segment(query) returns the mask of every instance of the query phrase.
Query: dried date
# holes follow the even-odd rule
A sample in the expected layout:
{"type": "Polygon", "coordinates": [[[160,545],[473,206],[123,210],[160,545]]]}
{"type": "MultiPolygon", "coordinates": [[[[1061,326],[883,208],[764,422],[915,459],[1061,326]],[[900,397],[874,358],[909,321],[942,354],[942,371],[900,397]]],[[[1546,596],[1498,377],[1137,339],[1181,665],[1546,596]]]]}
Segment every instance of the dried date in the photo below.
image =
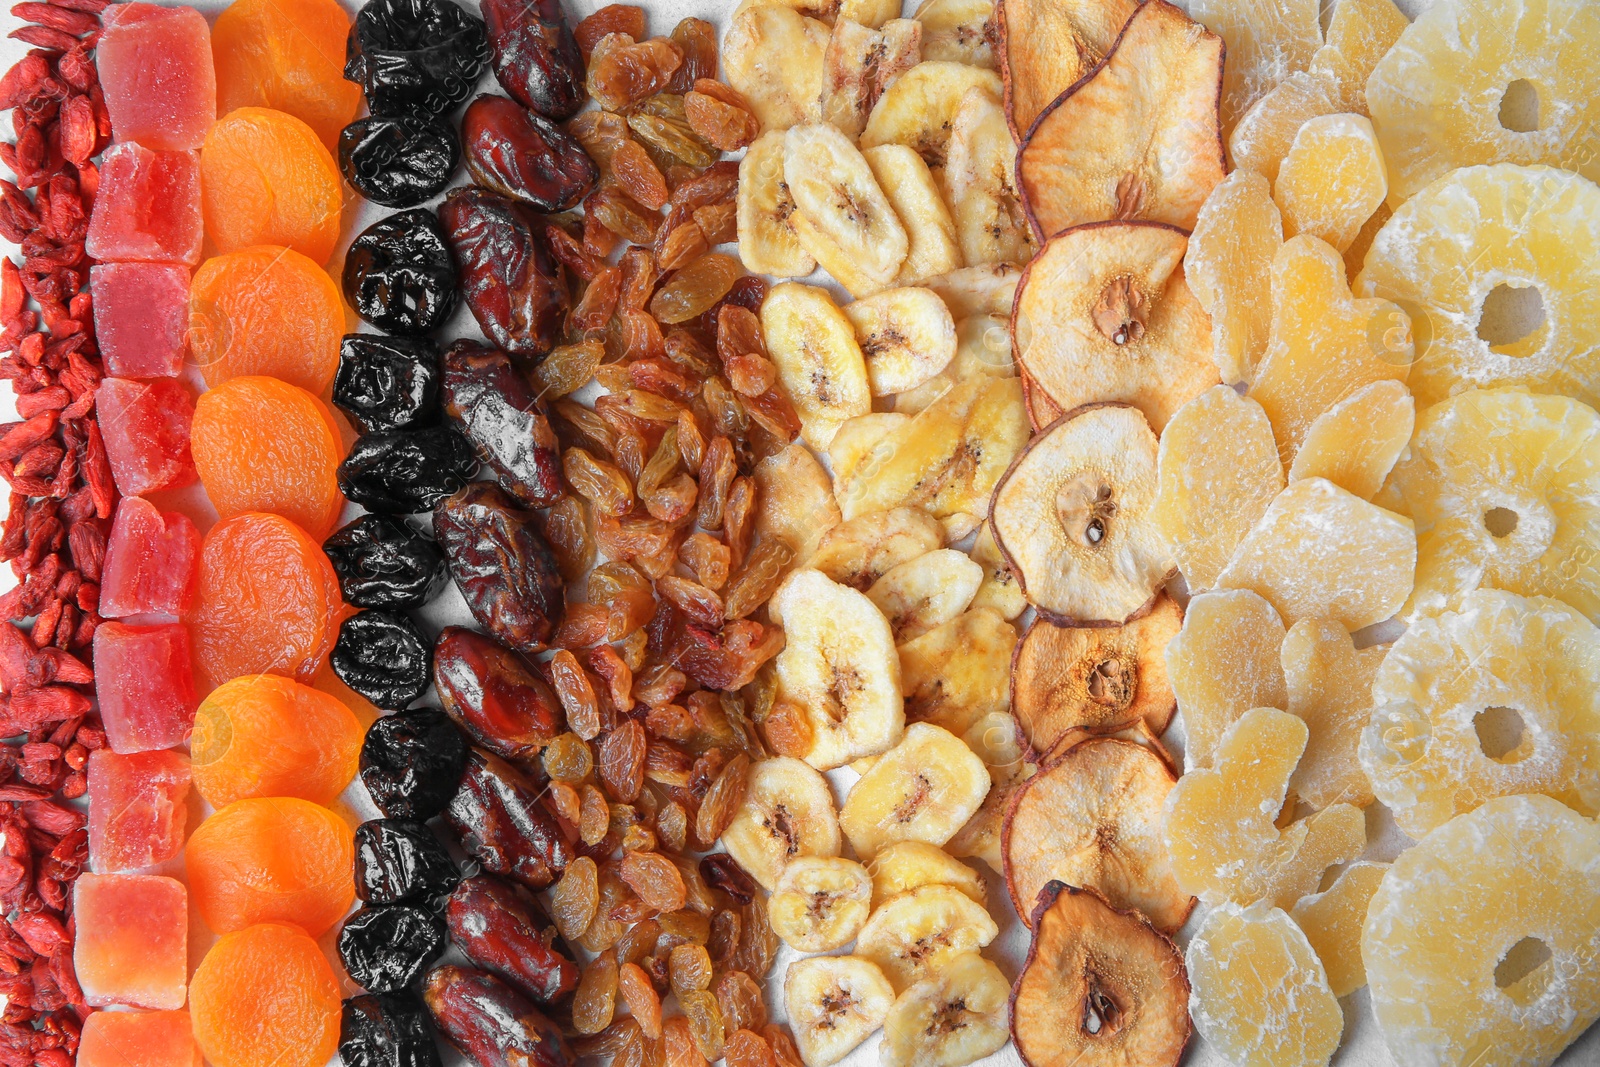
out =
{"type": "Polygon", "coordinates": [[[560,1000],[576,988],[580,971],[565,941],[533,900],[510,884],[488,876],[479,876],[463,881],[451,896],[445,912],[452,941],[472,963],[493,973],[536,1002],[547,1004],[560,1000]]]}
{"type": "Polygon", "coordinates": [[[560,732],[562,714],[555,692],[533,673],[518,654],[478,632],[460,627],[445,627],[434,649],[434,683],[445,712],[481,746],[505,758],[523,761],[536,758],[541,748],[560,732]]]}
{"type": "Polygon", "coordinates": [[[571,1067],[576,1062],[559,1027],[537,1010],[533,1002],[500,980],[484,972],[448,965],[429,973],[422,996],[438,1028],[450,1042],[479,1067],[571,1067]]]}
{"type": "Polygon", "coordinates": [[[471,311],[490,342],[515,357],[532,361],[549,353],[559,340],[571,298],[561,276],[560,266],[551,253],[543,224],[528,205],[487,189],[469,188],[451,191],[439,209],[439,217],[460,270],[462,292],[471,311]]]}
{"type": "Polygon", "coordinates": [[[564,130],[503,96],[482,94],[469,105],[461,122],[466,165],[475,182],[496,192],[526,201],[542,212],[556,212],[574,207],[591,191],[599,179],[599,171],[579,142],[564,130]]]}
{"type": "Polygon", "coordinates": [[[539,803],[539,793],[532,783],[508,764],[493,755],[475,749],[470,752],[460,786],[445,813],[447,823],[460,839],[464,849],[492,873],[506,875],[536,890],[549,886],[571,859],[571,850],[554,819],[539,803]]]}
{"type": "Polygon", "coordinates": [[[562,497],[559,445],[542,403],[522,374],[502,351],[466,339],[453,343],[443,356],[441,390],[445,413],[454,420],[483,463],[493,472],[500,486],[523,507],[548,508],[562,497]]]}
{"type": "Polygon", "coordinates": [[[482,482],[470,485],[438,505],[434,513],[434,534],[449,560],[450,573],[475,617],[488,633],[516,650],[540,652],[551,636],[564,611],[563,582],[554,556],[538,530],[536,515],[521,509],[498,487],[482,482]]]}
{"type": "Polygon", "coordinates": [[[482,0],[481,9],[487,27],[492,66],[497,80],[512,98],[547,119],[562,121],[576,114],[586,102],[584,59],[558,0],[482,0]]]}

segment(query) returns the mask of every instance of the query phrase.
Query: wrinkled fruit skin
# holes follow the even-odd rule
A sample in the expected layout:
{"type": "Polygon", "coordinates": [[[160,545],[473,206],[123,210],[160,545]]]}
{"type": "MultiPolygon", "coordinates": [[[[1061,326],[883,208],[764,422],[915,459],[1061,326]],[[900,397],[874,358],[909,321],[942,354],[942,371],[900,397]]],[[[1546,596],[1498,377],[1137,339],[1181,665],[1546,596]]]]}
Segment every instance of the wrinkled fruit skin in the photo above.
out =
{"type": "Polygon", "coordinates": [[[527,652],[542,651],[564,611],[563,582],[554,556],[537,527],[536,515],[517,507],[503,491],[490,483],[475,482],[438,504],[434,512],[434,533],[448,560],[451,575],[477,621],[492,636],[512,648],[527,652]]]}
{"type": "Polygon", "coordinates": [[[413,992],[403,991],[398,993],[361,995],[344,1000],[341,1015],[339,1054],[344,1067],[442,1067],[426,1008],[413,992]]]}
{"type": "Polygon", "coordinates": [[[506,875],[536,890],[550,886],[571,859],[571,850],[555,820],[539,803],[539,792],[527,779],[499,758],[472,749],[460,787],[446,812],[446,822],[460,838],[463,848],[493,874],[506,875]]]}
{"type": "Polygon", "coordinates": [[[446,966],[429,973],[422,996],[439,1030],[472,1061],[482,1067],[568,1067],[575,1062],[558,1027],[538,1011],[532,1002],[491,975],[465,968],[446,966]]]}
{"type": "Polygon", "coordinates": [[[338,485],[347,498],[373,512],[407,514],[426,510],[467,485],[478,463],[470,444],[451,426],[438,426],[415,431],[381,431],[361,436],[337,470],[338,485]]]}
{"type": "Polygon", "coordinates": [[[439,352],[430,339],[353,334],[343,337],[332,392],[333,403],[349,417],[360,433],[386,429],[414,429],[436,422],[439,409],[439,352]]]}
{"type": "Polygon", "coordinates": [[[423,607],[441,592],[448,575],[443,553],[432,540],[397,516],[367,514],[338,529],[322,545],[339,579],[342,594],[347,603],[357,607],[399,609],[423,607]]]}
{"type": "Polygon", "coordinates": [[[477,322],[492,344],[516,357],[535,360],[547,354],[559,341],[571,296],[561,276],[560,265],[552,255],[539,218],[529,206],[484,188],[453,189],[439,208],[439,218],[460,271],[462,293],[477,322]]]}
{"type": "Polygon", "coordinates": [[[715,853],[702,858],[699,864],[699,872],[708,885],[725,892],[741,905],[747,905],[756,897],[756,883],[729,853],[715,853]]]}
{"type": "Polygon", "coordinates": [[[384,818],[363,823],[356,829],[354,870],[357,897],[369,904],[386,904],[412,900],[424,900],[449,894],[461,880],[461,874],[438,839],[425,824],[408,820],[384,818]]]}
{"type": "Polygon", "coordinates": [[[468,340],[454,342],[443,357],[442,392],[445,413],[453,420],[501,486],[518,504],[530,508],[549,508],[563,496],[558,440],[546,416],[545,409],[526,379],[505,353],[468,340]]]}
{"type": "Polygon", "coordinates": [[[465,736],[441,710],[419,706],[380,718],[369,727],[360,754],[360,777],[380,811],[390,818],[425,821],[442,813],[458,791],[469,752],[465,736]]]}
{"type": "Polygon", "coordinates": [[[560,1000],[576,988],[580,972],[569,948],[534,902],[508,883],[488,876],[478,876],[462,882],[450,898],[445,914],[452,941],[474,964],[491,971],[537,1003],[548,1004],[560,1000]]]}
{"type": "Polygon", "coordinates": [[[445,627],[434,649],[434,682],[444,711],[482,747],[507,759],[522,761],[535,759],[544,745],[560,732],[564,720],[557,697],[544,681],[533,674],[518,654],[476,631],[459,627],[445,627]]]}
{"type": "Polygon", "coordinates": [[[403,208],[415,207],[441,194],[461,161],[461,142],[452,125],[436,118],[407,116],[372,117],[354,121],[341,131],[337,151],[340,170],[346,182],[368,200],[388,207],[403,208]]]}
{"type": "Polygon", "coordinates": [[[400,991],[420,978],[425,970],[441,956],[447,945],[447,929],[443,920],[425,908],[410,904],[364,906],[346,920],[338,938],[339,954],[351,978],[371,993],[388,993],[400,991]]]}
{"type": "Polygon", "coordinates": [[[431,644],[415,622],[408,616],[397,611],[368,609],[350,617],[342,623],[329,661],[333,671],[347,686],[382,709],[403,709],[427,690],[431,668],[431,644]]]}
{"type": "Polygon", "coordinates": [[[452,110],[469,96],[489,56],[484,23],[449,0],[372,0],[361,9],[349,33],[344,78],[362,85],[372,115],[439,115],[452,110]]]}
{"type": "Polygon", "coordinates": [[[461,123],[466,165],[476,183],[504,195],[524,200],[545,213],[560,211],[575,207],[597,184],[600,172],[577,140],[563,130],[502,95],[481,95],[467,108],[461,123]]]}
{"type": "Polygon", "coordinates": [[[356,236],[347,254],[342,275],[343,291],[349,305],[367,322],[388,334],[423,335],[441,327],[454,311],[457,301],[457,270],[439,218],[425,208],[414,208],[387,216],[356,236]]]}
{"type": "Polygon", "coordinates": [[[493,70],[498,81],[511,97],[544,118],[560,122],[577,113],[586,101],[584,60],[558,0],[484,0],[480,7],[487,27],[493,70]]]}

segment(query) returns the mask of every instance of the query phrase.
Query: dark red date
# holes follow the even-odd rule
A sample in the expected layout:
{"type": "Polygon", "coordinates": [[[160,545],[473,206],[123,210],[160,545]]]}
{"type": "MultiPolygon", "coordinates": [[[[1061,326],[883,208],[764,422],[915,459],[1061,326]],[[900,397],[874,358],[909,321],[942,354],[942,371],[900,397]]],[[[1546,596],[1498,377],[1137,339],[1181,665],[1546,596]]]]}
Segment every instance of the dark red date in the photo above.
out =
{"type": "Polygon", "coordinates": [[[536,514],[518,508],[504,491],[488,482],[475,482],[438,504],[433,515],[434,536],[444,550],[452,577],[476,619],[489,634],[514,649],[526,652],[542,651],[564,612],[563,583],[555,556],[539,531],[536,514]]]}
{"type": "Polygon", "coordinates": [[[499,484],[518,504],[530,508],[549,508],[563,496],[558,442],[543,405],[525,377],[502,351],[463,339],[450,346],[442,360],[441,392],[445,413],[455,421],[482,463],[492,470],[499,484]]]}
{"type": "Polygon", "coordinates": [[[543,746],[563,729],[563,717],[556,694],[544,681],[532,673],[518,654],[474,630],[446,626],[435,645],[433,679],[444,711],[482,747],[509,760],[534,760],[543,746]]]}
{"type": "Polygon", "coordinates": [[[502,95],[481,95],[466,109],[462,122],[464,162],[476,183],[510,197],[525,200],[542,212],[556,212],[575,207],[594,187],[600,178],[598,169],[577,140],[557,126],[502,95]]]}
{"type": "Polygon", "coordinates": [[[495,878],[481,875],[461,882],[449,899],[445,915],[452,940],[471,962],[488,970],[539,1003],[551,1004],[576,989],[580,971],[565,943],[550,920],[537,910],[537,905],[514,886],[495,878]]]}
{"type": "Polygon", "coordinates": [[[465,188],[452,191],[437,210],[459,270],[461,292],[483,332],[495,346],[520,359],[536,361],[558,344],[571,296],[561,276],[560,266],[548,247],[544,220],[528,205],[486,188],[465,188]]]}
{"type": "Polygon", "coordinates": [[[558,0],[483,0],[480,8],[488,33],[493,71],[501,85],[512,98],[545,118],[560,122],[577,113],[586,101],[584,58],[558,0]]]}
{"type": "Polygon", "coordinates": [[[553,816],[539,804],[537,789],[530,781],[504,761],[479,749],[472,749],[460,785],[445,813],[447,823],[460,839],[464,849],[492,873],[508,876],[534,889],[542,889],[554,882],[573,855],[553,816]]]}
{"type": "Polygon", "coordinates": [[[557,1025],[538,1011],[531,1001],[492,975],[466,968],[445,965],[427,975],[422,997],[440,1032],[478,1067],[570,1067],[575,1061],[557,1025]]]}

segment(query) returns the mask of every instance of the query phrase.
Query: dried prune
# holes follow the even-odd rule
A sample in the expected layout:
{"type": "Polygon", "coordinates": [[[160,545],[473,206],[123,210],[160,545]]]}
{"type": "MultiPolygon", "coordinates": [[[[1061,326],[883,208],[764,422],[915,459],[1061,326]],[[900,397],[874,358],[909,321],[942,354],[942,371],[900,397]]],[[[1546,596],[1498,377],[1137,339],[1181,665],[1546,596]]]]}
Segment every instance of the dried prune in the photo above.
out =
{"type": "Polygon", "coordinates": [[[447,944],[447,929],[443,920],[424,907],[403,903],[362,907],[345,921],[338,939],[338,952],[350,977],[369,992],[386,993],[403,989],[420,978],[425,970],[441,956],[447,944]]]}
{"type": "Polygon", "coordinates": [[[414,429],[437,421],[439,392],[439,352],[430,339],[353,334],[342,338],[339,363],[333,384],[332,401],[346,414],[361,433],[387,429],[414,429]]]}
{"type": "Polygon", "coordinates": [[[356,830],[354,872],[357,897],[370,904],[385,904],[439,897],[451,893],[461,880],[461,874],[440,841],[424,823],[405,819],[384,818],[363,823],[356,830]]]}
{"type": "Polygon", "coordinates": [[[543,117],[560,122],[576,114],[586,101],[584,58],[558,0],[483,0],[480,6],[487,29],[493,69],[497,80],[511,97],[543,117]]]}
{"type": "Polygon", "coordinates": [[[322,546],[339,579],[342,596],[349,605],[366,608],[420,608],[433,599],[442,589],[447,576],[444,554],[433,541],[400,517],[370,514],[350,522],[329,536],[322,546]]]}
{"type": "Polygon", "coordinates": [[[524,376],[504,353],[468,339],[453,343],[442,360],[442,397],[446,414],[454,419],[482,462],[491,470],[500,486],[520,505],[531,508],[548,508],[562,497],[559,444],[542,404],[524,376]]]}
{"type": "Polygon", "coordinates": [[[491,873],[509,876],[536,890],[549,886],[571,859],[571,849],[555,820],[539,802],[539,791],[528,779],[499,758],[474,748],[469,755],[459,789],[445,812],[446,822],[461,840],[463,848],[491,873]]]}
{"type": "Polygon", "coordinates": [[[441,633],[434,652],[434,682],[445,712],[483,748],[506,758],[522,761],[536,758],[541,748],[561,731],[562,715],[558,698],[548,685],[534,674],[518,654],[474,630],[447,626],[441,633]]]}
{"type": "Polygon", "coordinates": [[[559,1027],[543,1015],[530,1000],[487,972],[447,965],[429,973],[422,995],[438,1029],[471,1061],[483,1067],[570,1067],[577,1062],[568,1047],[559,1027]]]}
{"type": "Polygon", "coordinates": [[[425,821],[443,812],[458,790],[467,759],[468,748],[463,734],[441,710],[420,706],[379,718],[368,728],[360,754],[360,777],[379,810],[391,818],[425,821]]]}
{"type": "Polygon", "coordinates": [[[472,101],[462,119],[462,132],[466,165],[476,183],[502,194],[529,202],[540,211],[555,212],[573,208],[597,183],[600,173],[579,142],[567,132],[504,96],[485,94],[472,101]]]}
{"type": "Polygon", "coordinates": [[[400,709],[422,696],[428,687],[431,668],[431,644],[414,620],[403,613],[386,609],[370,609],[359,612],[343,621],[330,656],[330,665],[334,673],[351,689],[381,708],[400,709]]]}
{"type": "Polygon", "coordinates": [[[370,0],[356,17],[348,39],[344,77],[363,86],[372,115],[439,115],[454,109],[469,96],[488,58],[488,43],[484,22],[448,0],[370,0]]]}
{"type": "Polygon", "coordinates": [[[387,216],[367,228],[354,239],[347,254],[342,274],[343,290],[348,304],[366,321],[386,333],[408,335],[425,334],[441,326],[454,311],[457,301],[457,270],[439,218],[426,208],[414,208],[387,216]]]}
{"type": "Polygon", "coordinates": [[[472,484],[437,505],[433,517],[435,537],[445,551],[452,577],[476,619],[490,635],[515,649],[528,652],[542,651],[564,611],[563,581],[554,556],[539,531],[535,514],[521,509],[497,486],[481,482],[472,484]]]}
{"type": "Polygon", "coordinates": [[[341,1013],[339,1054],[344,1067],[441,1067],[441,1061],[426,1009],[416,995],[408,991],[362,995],[344,1000],[341,1013]]]}
{"type": "Polygon", "coordinates": [[[516,357],[534,360],[547,354],[560,339],[563,323],[570,304],[570,294],[544,235],[544,225],[529,205],[484,188],[453,189],[439,208],[439,216],[460,269],[462,290],[469,308],[490,342],[516,357]]]}
{"type": "Polygon", "coordinates": [[[413,431],[399,430],[368,433],[359,438],[337,470],[338,484],[348,499],[374,512],[405,514],[423,511],[466,486],[478,463],[471,446],[452,426],[436,426],[413,431]]]}
{"type": "Polygon", "coordinates": [[[477,876],[463,881],[451,896],[446,909],[447,923],[453,942],[471,962],[490,971],[537,1002],[548,1004],[563,998],[576,987],[580,971],[565,941],[531,898],[511,884],[488,876],[477,876]]]}
{"type": "Polygon", "coordinates": [[[388,207],[403,208],[417,206],[443,192],[461,161],[461,141],[452,125],[440,119],[422,116],[374,116],[353,121],[341,131],[338,146],[339,167],[346,182],[368,200],[388,207]]]}

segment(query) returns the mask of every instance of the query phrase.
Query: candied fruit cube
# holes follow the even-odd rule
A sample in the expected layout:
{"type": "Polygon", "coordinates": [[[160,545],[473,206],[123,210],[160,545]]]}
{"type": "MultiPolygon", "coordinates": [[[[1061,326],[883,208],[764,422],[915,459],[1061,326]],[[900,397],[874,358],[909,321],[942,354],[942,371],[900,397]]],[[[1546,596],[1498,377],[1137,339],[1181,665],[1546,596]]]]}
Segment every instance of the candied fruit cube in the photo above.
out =
{"type": "Polygon", "coordinates": [[[1337,86],[1341,110],[1370,117],[1366,96],[1366,84],[1374,68],[1395,43],[1409,24],[1409,18],[1390,0],[1339,0],[1333,11],[1323,45],[1313,56],[1309,70],[1314,76],[1330,75],[1337,86]]]}
{"type": "Polygon", "coordinates": [[[200,258],[203,234],[198,153],[191,151],[157,151],[135,143],[121,143],[106,149],[100,164],[100,178],[85,242],[86,253],[99,261],[145,261],[194,265],[200,258]]]}
{"type": "Polygon", "coordinates": [[[1253,171],[1272,181],[1276,179],[1281,162],[1285,158],[1300,127],[1311,118],[1341,112],[1341,87],[1334,75],[1325,70],[1308,70],[1292,73],[1257,101],[1240,118],[1228,137],[1228,156],[1237,170],[1253,171]]]}
{"type": "Polygon", "coordinates": [[[188,444],[195,400],[186,387],[173,379],[142,381],[106,377],[96,391],[96,408],[106,452],[118,490],[128,496],[190,484],[198,477],[188,444]]]}
{"type": "Polygon", "coordinates": [[[1387,183],[1383,158],[1371,122],[1361,115],[1339,114],[1313,118],[1301,127],[1279,169],[1273,196],[1280,209],[1286,237],[1304,232],[1321,238],[1342,253],[1352,244],[1364,225],[1385,199],[1387,183]]]}
{"type": "Polygon", "coordinates": [[[125,378],[176,377],[182,372],[187,347],[190,273],[184,265],[136,262],[98,264],[89,270],[96,338],[108,375],[125,378]]]}
{"type": "Polygon", "coordinates": [[[1178,636],[1168,643],[1164,656],[1169,679],[1185,723],[1185,764],[1188,769],[1211,767],[1223,734],[1244,712],[1257,707],[1288,707],[1288,696],[1280,656],[1286,630],[1276,610],[1262,597],[1245,589],[1204,593],[1191,598],[1178,636]]]}
{"type": "Polygon", "coordinates": [[[95,58],[115,138],[120,141],[135,141],[158,150],[198,149],[217,112],[216,82],[208,23],[198,11],[189,7],[124,2],[106,9],[95,58]]]}
{"type": "Polygon", "coordinates": [[[1291,481],[1314,477],[1322,477],[1363,499],[1374,499],[1411,438],[1415,420],[1415,404],[1404,383],[1391,380],[1372,382],[1326,409],[1310,425],[1288,473],[1291,481]]]}
{"type": "Polygon", "coordinates": [[[187,629],[181,624],[134,626],[108,621],[96,628],[93,644],[96,692],[110,748],[115,752],[127,754],[174,747],[183,743],[190,734],[197,705],[190,663],[190,643],[187,629]]]}
{"type": "Polygon", "coordinates": [[[142,613],[179,614],[190,605],[198,574],[200,535],[192,520],[178,512],[162,512],[146,500],[136,496],[125,496],[118,503],[103,562],[98,614],[106,618],[119,618],[142,613]]]}
{"type": "Polygon", "coordinates": [[[84,1022],[76,1060],[77,1067],[201,1067],[203,1060],[193,1034],[189,1013],[183,1010],[144,1012],[95,1012],[84,1022]]]}
{"type": "Polygon", "coordinates": [[[1289,912],[1305,934],[1323,965],[1334,995],[1340,998],[1362,987],[1366,982],[1360,943],[1370,902],[1390,865],[1362,860],[1347,867],[1326,891],[1304,897],[1289,912]]]}
{"type": "Polygon", "coordinates": [[[181,882],[165,876],[84,873],[75,884],[73,902],[76,925],[74,968],[88,1004],[95,1006],[122,1005],[169,1010],[183,1007],[186,998],[188,917],[186,889],[181,882]]]}
{"type": "Polygon", "coordinates": [[[1289,785],[1297,797],[1317,810],[1341,802],[1365,808],[1374,800],[1370,782],[1357,757],[1360,738],[1373,709],[1372,682],[1389,646],[1374,646],[1358,650],[1346,629],[1326,620],[1307,620],[1296,622],[1283,639],[1281,658],[1288,699],[1285,709],[1305,720],[1309,733],[1306,750],[1289,785]]]}
{"type": "Polygon", "coordinates": [[[118,873],[152,866],[176,857],[183,847],[187,816],[185,803],[191,784],[190,760],[181,751],[161,750],[125,754],[103,749],[91,752],[87,768],[88,798],[89,865],[97,873],[118,873]]]}

